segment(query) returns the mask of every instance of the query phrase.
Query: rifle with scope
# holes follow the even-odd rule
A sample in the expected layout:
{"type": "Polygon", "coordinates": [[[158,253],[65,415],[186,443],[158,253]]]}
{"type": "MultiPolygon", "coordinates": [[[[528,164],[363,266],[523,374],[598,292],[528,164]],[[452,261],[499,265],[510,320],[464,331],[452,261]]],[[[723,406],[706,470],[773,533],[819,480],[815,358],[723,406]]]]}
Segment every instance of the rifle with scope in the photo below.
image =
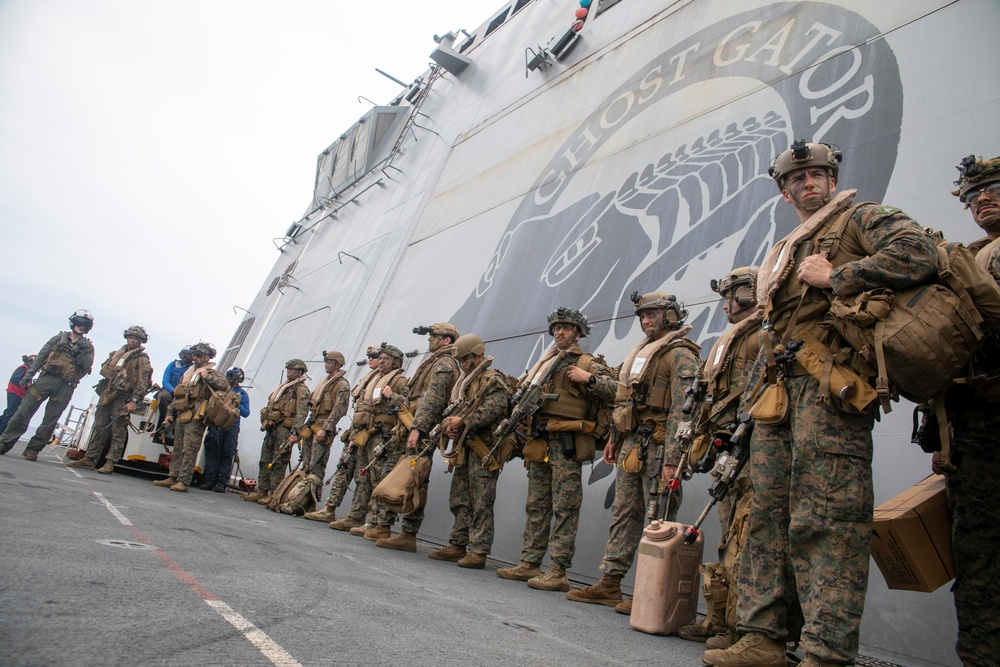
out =
{"type": "Polygon", "coordinates": [[[511,399],[512,407],[511,414],[500,423],[494,433],[494,444],[487,456],[483,458],[482,465],[488,466],[503,441],[514,432],[522,421],[536,415],[546,402],[558,400],[559,395],[555,393],[548,393],[544,392],[544,385],[560,370],[574,361],[564,351],[559,351],[558,356],[551,364],[544,375],[537,381],[524,383],[517,391],[511,399]]]}
{"type": "Polygon", "coordinates": [[[754,425],[754,421],[748,413],[744,412],[738,416],[738,423],[729,439],[728,451],[724,451],[719,455],[715,465],[710,473],[715,479],[709,489],[711,499],[694,524],[685,530],[684,539],[685,544],[694,544],[700,532],[700,527],[716,503],[722,500],[727,496],[749,459],[750,453],[749,441],[754,425]]]}

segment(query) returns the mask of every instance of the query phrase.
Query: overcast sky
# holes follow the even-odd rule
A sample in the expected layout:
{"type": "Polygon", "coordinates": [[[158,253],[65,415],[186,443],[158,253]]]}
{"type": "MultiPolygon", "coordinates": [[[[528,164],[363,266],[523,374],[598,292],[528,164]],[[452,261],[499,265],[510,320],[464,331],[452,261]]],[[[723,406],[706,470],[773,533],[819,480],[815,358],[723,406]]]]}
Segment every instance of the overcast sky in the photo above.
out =
{"type": "MultiPolygon", "coordinates": [[[[92,311],[96,322],[92,335],[99,363],[123,343],[122,330],[135,323],[147,327],[156,380],[181,346],[202,339],[223,350],[244,314],[233,306],[248,306],[279,254],[272,241],[305,212],[310,202],[317,155],[372,106],[358,96],[387,104],[402,88],[374,71],[376,67],[409,82],[426,70],[435,34],[478,27],[505,3],[501,0],[458,0],[355,2],[333,0],[0,0],[0,322],[0,377],[4,384],[24,353],[35,352],[51,335],[68,328],[67,317],[79,307],[92,311]]],[[[83,380],[72,404],[87,406],[94,377],[83,380]]]]}

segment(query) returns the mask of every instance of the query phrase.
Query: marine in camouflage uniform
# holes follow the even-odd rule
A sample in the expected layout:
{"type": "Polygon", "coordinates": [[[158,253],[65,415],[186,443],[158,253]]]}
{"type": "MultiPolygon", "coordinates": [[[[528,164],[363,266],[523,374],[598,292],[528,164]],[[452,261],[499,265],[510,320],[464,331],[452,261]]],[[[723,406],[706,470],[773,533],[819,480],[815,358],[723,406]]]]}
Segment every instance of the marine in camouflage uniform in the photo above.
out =
{"type": "MultiPolygon", "coordinates": [[[[946,413],[955,433],[952,445],[954,469],[940,469],[934,455],[934,471],[945,473],[948,498],[953,520],[953,549],[956,576],[952,587],[958,622],[957,653],[964,665],[982,667],[996,664],[1000,653],[1000,559],[996,554],[996,546],[1000,541],[1000,486],[995,482],[1000,469],[1000,391],[997,386],[1000,375],[1000,348],[994,339],[984,349],[981,366],[987,374],[976,382],[951,390],[946,397],[946,413]]],[[[956,194],[970,211],[976,223],[988,236],[969,245],[978,263],[1000,282],[1000,157],[987,160],[970,156],[962,161],[956,194]]]]}
{"type": "Polygon", "coordinates": [[[582,467],[584,461],[592,461],[596,451],[594,429],[598,427],[598,411],[614,401],[617,384],[612,372],[600,359],[585,353],[578,343],[591,329],[586,317],[577,309],[559,308],[547,317],[549,332],[556,343],[520,381],[522,385],[541,382],[544,377],[549,377],[542,387],[545,393],[558,395],[558,400],[546,401],[533,419],[528,431],[532,434],[534,446],[526,448],[525,461],[528,479],[526,514],[521,561],[517,566],[498,570],[497,575],[502,578],[527,582],[529,587],[550,591],[569,591],[566,572],[572,564],[583,494],[582,467]],[[550,551],[551,563],[545,574],[541,574],[540,567],[546,551],[550,551]],[[547,370],[558,363],[556,371],[549,376],[547,370]]]}
{"type": "MultiPolygon", "coordinates": [[[[709,470],[716,460],[712,443],[717,437],[727,442],[736,423],[740,399],[746,386],[746,378],[760,351],[760,333],[762,314],[756,307],[756,285],[758,266],[735,268],[720,280],[711,280],[711,288],[723,298],[723,309],[731,326],[714,344],[700,373],[700,378],[704,386],[703,408],[699,416],[689,460],[695,463],[695,470],[701,472],[709,470]]],[[[719,562],[702,564],[703,591],[706,602],[706,618],[701,622],[683,626],[677,632],[684,639],[702,642],[721,633],[726,633],[720,639],[729,644],[727,617],[732,616],[731,630],[735,635],[735,618],[736,582],[742,541],[735,539],[741,527],[733,525],[733,511],[738,503],[748,501],[753,489],[745,469],[723,499],[716,504],[723,536],[718,546],[719,562]]]]}
{"type": "MultiPolygon", "coordinates": [[[[447,406],[452,389],[461,372],[453,354],[454,344],[459,335],[458,329],[449,323],[435,323],[428,331],[428,349],[431,355],[422,361],[407,383],[407,393],[405,402],[400,395],[393,395],[390,400],[412,419],[409,430],[401,429],[396,437],[406,437],[405,448],[408,453],[416,454],[420,443],[442,418],[442,413],[447,406]]],[[[376,545],[380,547],[411,552],[416,552],[416,536],[424,518],[424,506],[403,516],[401,532],[394,536],[377,540],[376,545]]],[[[427,497],[429,474],[422,487],[423,498],[427,497]]],[[[429,462],[433,461],[433,448],[425,454],[429,462]]]]}
{"type": "MultiPolygon", "coordinates": [[[[699,368],[699,346],[687,337],[692,328],[684,323],[688,313],[672,294],[654,293],[633,296],[634,310],[645,336],[629,353],[620,369],[613,418],[618,437],[609,439],[604,449],[603,461],[616,467],[615,489],[609,538],[601,568],[603,576],[595,585],[567,593],[567,598],[574,601],[615,606],[621,613],[631,613],[631,600],[623,602],[619,583],[632,566],[642,534],[650,499],[650,475],[659,475],[661,485],[676,475],[684,453],[674,435],[680,422],[687,389],[692,385],[699,368]],[[637,430],[641,427],[652,429],[649,448],[665,445],[662,471],[650,471],[643,459],[654,460],[653,451],[642,452],[645,439],[637,430]]],[[[679,490],[669,495],[664,514],[668,521],[674,521],[682,498],[679,490]]]]}
{"type": "Polygon", "coordinates": [[[342,369],[345,362],[344,356],[338,351],[324,351],[324,362],[327,375],[313,391],[310,398],[311,415],[307,419],[307,431],[309,435],[302,440],[300,458],[304,465],[306,473],[323,479],[330,456],[332,441],[337,432],[337,424],[347,413],[350,401],[350,386],[342,369]]]}
{"type": "MultiPolygon", "coordinates": [[[[327,522],[330,528],[347,531],[364,524],[372,488],[367,482],[367,475],[363,485],[356,484],[349,513],[345,519],[337,520],[335,512],[342,502],[357,471],[357,446],[353,441],[356,432],[353,427],[345,430],[341,437],[343,449],[332,479],[331,491],[322,510],[304,514],[307,519],[327,522]]],[[[378,369],[379,347],[369,346],[367,350],[367,359],[369,371],[355,386],[351,391],[351,399],[357,415],[358,402],[365,393],[369,384],[380,376],[378,369]]]]}
{"type": "MultiPolygon", "coordinates": [[[[354,441],[359,446],[357,477],[366,477],[372,491],[394,466],[403,453],[403,447],[395,436],[397,429],[401,427],[399,419],[399,401],[406,401],[407,380],[402,371],[403,352],[397,347],[392,345],[384,345],[380,348],[378,363],[380,375],[366,390],[364,403],[369,407],[360,433],[367,435],[367,442],[354,441]]],[[[368,528],[361,532],[361,527],[351,528],[352,534],[361,535],[370,541],[391,537],[390,528],[396,517],[395,513],[391,512],[369,492],[369,500],[367,520],[368,528]]],[[[361,407],[361,402],[355,413],[354,424],[359,427],[358,417],[361,407]]]]}
{"type": "MultiPolygon", "coordinates": [[[[796,361],[783,375],[789,402],[789,417],[779,424],[756,424],[751,447],[750,474],[755,491],[751,505],[749,534],[739,570],[738,632],[747,634],[727,649],[706,650],[702,660],[709,665],[785,665],[785,645],[796,598],[804,616],[800,647],[808,654],[802,665],[851,664],[856,658],[869,569],[873,506],[871,433],[878,404],[873,396],[858,408],[856,399],[836,397],[796,361]]],[[[834,194],[841,154],[828,146],[797,141],[773,161],[770,170],[787,204],[795,205],[801,224],[771,250],[759,273],[757,300],[764,313],[767,336],[747,384],[755,389],[761,377],[776,378],[769,348],[793,339],[825,349],[837,343],[835,330],[821,325],[830,307],[826,291],[846,298],[877,287],[901,289],[930,280],[936,275],[937,254],[931,237],[899,209],[877,204],[851,205],[856,191],[834,194]],[[845,215],[847,224],[838,244],[828,245],[823,238],[845,215]]],[[[850,354],[843,367],[847,373],[859,361],[850,354]]],[[[758,392],[751,390],[743,397],[747,407],[758,392]]],[[[851,352],[845,343],[839,352],[851,352]]]]}
{"type": "Polygon", "coordinates": [[[174,396],[165,419],[165,423],[174,423],[174,446],[168,476],[165,480],[153,481],[154,485],[168,487],[173,491],[186,492],[192,478],[196,459],[208,424],[205,418],[205,407],[211,392],[209,388],[219,391],[228,391],[229,385],[226,376],[214,369],[214,364],[210,360],[216,356],[216,349],[207,343],[198,343],[191,347],[193,363],[185,372],[180,382],[175,388],[174,396]]]}
{"type": "Polygon", "coordinates": [[[70,332],[61,332],[49,340],[41,349],[20,383],[27,390],[20,406],[8,423],[0,439],[0,455],[7,453],[27,429],[30,421],[43,401],[47,401],[43,419],[23,451],[23,456],[32,461],[37,460],[37,455],[52,439],[54,430],[60,416],[67,406],[79,381],[90,373],[95,355],[93,344],[85,335],[93,327],[93,316],[86,310],[77,310],[69,319],[71,326],[70,332]],[[32,384],[32,379],[41,370],[41,376],[32,384]]]}
{"type": "Polygon", "coordinates": [[[310,392],[305,383],[306,364],[300,359],[290,359],[285,366],[288,379],[271,393],[266,406],[261,409],[261,426],[266,432],[261,448],[257,489],[254,493],[244,496],[244,500],[267,504],[271,492],[277,489],[284,477],[291,458],[292,448],[298,443],[308,415],[310,392]]]}
{"type": "Polygon", "coordinates": [[[110,444],[105,463],[97,472],[111,474],[116,463],[121,460],[126,444],[131,415],[143,401],[151,385],[152,369],[151,362],[142,344],[148,341],[148,335],[141,326],[133,326],[123,332],[127,344],[110,355],[99,371],[103,378],[99,384],[100,396],[88,448],[84,458],[67,464],[71,467],[94,468],[105,449],[110,444]]]}
{"type": "Polygon", "coordinates": [[[485,356],[486,347],[481,338],[473,334],[466,334],[455,342],[455,355],[463,372],[453,388],[450,402],[458,405],[454,412],[442,421],[442,439],[454,445],[445,455],[452,478],[449,495],[449,507],[455,518],[449,539],[449,545],[468,552],[456,562],[461,568],[483,569],[494,538],[494,506],[497,480],[502,465],[493,457],[482,463],[493,446],[493,431],[508,413],[509,397],[501,374],[490,368],[492,357],[485,356]]]}

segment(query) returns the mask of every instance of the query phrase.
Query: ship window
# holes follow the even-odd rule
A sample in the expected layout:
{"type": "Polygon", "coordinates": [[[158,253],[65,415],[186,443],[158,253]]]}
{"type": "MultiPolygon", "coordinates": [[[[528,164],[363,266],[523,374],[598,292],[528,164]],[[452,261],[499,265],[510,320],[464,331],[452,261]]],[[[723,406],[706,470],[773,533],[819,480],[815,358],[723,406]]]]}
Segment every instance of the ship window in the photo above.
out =
{"type": "Polygon", "coordinates": [[[622,0],[598,0],[598,4],[597,11],[595,16],[599,16],[603,12],[618,4],[622,0]]]}
{"type": "Polygon", "coordinates": [[[484,37],[489,35],[503,24],[507,17],[510,11],[510,7],[506,7],[504,11],[491,21],[485,33],[484,37]]]}
{"type": "Polygon", "coordinates": [[[532,1],[533,0],[517,0],[513,8],[513,12],[511,12],[515,14],[532,1]]]}
{"type": "Polygon", "coordinates": [[[233,363],[243,343],[244,343],[255,320],[255,317],[250,317],[241,323],[229,344],[217,366],[223,373],[233,363]]]}

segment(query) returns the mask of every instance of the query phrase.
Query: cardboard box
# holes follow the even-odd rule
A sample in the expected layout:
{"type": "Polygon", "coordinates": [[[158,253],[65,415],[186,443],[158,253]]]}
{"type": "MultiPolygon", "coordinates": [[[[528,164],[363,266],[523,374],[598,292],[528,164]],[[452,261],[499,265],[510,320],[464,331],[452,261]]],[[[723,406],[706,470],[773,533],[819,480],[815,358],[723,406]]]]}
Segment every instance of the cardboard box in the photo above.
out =
{"type": "Polygon", "coordinates": [[[954,563],[952,551],[952,523],[947,503],[944,476],[932,474],[911,488],[879,506],[875,510],[871,553],[890,589],[932,592],[954,578],[954,563]]]}

